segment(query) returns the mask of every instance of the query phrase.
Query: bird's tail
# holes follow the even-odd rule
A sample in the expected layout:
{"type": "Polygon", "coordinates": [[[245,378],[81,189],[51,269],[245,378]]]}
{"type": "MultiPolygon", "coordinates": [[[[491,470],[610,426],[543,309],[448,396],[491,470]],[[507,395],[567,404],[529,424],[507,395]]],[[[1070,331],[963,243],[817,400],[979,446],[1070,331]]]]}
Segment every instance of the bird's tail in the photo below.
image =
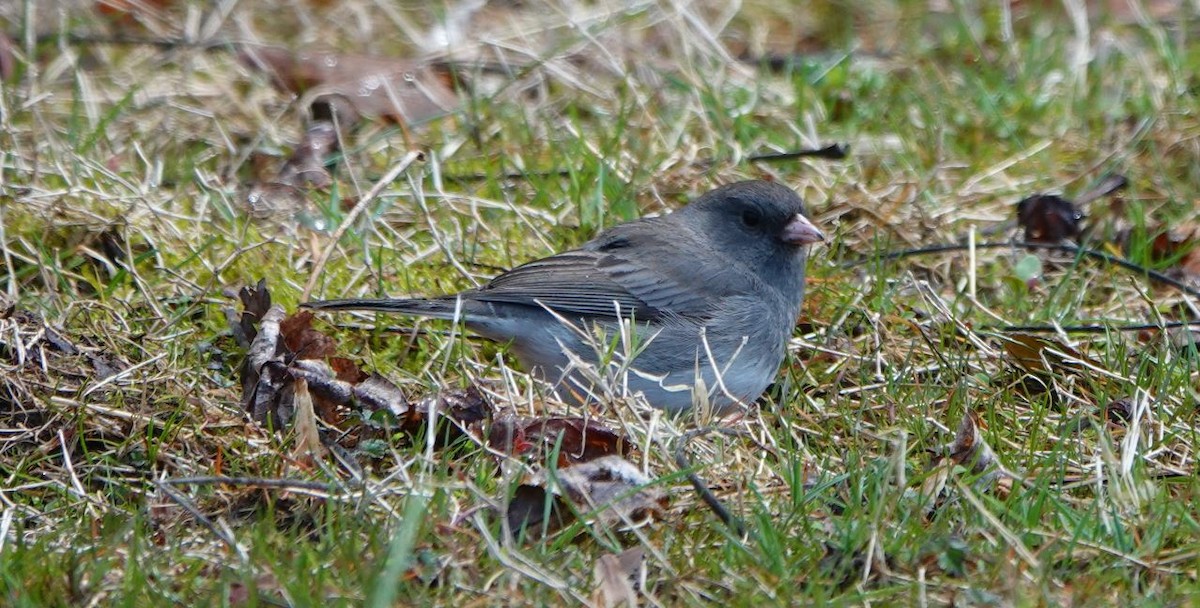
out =
{"type": "Polygon", "coordinates": [[[300,307],[319,310],[348,311],[375,311],[453,320],[470,318],[475,303],[454,298],[422,299],[369,299],[352,298],[314,301],[302,303],[300,307]]]}

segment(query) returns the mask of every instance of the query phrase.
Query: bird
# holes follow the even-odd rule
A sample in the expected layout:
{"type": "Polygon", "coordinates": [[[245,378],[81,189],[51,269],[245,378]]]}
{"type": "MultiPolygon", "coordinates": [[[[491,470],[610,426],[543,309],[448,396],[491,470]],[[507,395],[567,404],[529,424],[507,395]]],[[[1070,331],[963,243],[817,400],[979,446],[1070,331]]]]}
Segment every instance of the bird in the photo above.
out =
{"type": "Polygon", "coordinates": [[[551,384],[562,400],[577,404],[640,393],[650,406],[678,415],[700,404],[721,415],[741,411],[760,397],[777,375],[802,306],[808,246],[825,240],[824,234],[806,217],[803,201],[794,190],[777,182],[753,180],[728,184],[707,192],[674,212],[615,225],[577,248],[520,265],[475,288],[439,297],[402,299],[340,299],[311,301],[301,305],[309,309],[374,311],[459,321],[476,334],[506,344],[527,371],[551,384]]]}

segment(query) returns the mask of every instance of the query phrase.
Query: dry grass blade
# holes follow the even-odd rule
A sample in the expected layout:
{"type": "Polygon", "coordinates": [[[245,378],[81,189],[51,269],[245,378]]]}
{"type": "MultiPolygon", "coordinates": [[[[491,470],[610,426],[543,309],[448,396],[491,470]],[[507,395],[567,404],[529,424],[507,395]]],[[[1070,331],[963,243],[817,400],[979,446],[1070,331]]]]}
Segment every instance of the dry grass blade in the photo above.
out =
{"type": "Polygon", "coordinates": [[[329,238],[329,242],[314,263],[308,280],[300,296],[301,301],[310,299],[316,284],[330,256],[336,248],[340,239],[353,224],[370,203],[389,185],[409,168],[413,163],[422,158],[422,153],[414,150],[409,152],[397,163],[390,168],[359,200],[354,207],[345,217],[342,222],[329,238]]]}

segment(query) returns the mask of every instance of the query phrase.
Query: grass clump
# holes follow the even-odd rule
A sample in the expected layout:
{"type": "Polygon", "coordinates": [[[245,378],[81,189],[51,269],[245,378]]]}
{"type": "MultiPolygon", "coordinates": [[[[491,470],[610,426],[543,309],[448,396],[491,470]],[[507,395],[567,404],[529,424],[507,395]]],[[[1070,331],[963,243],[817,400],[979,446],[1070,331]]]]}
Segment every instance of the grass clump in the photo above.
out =
{"type": "MultiPolygon", "coordinates": [[[[0,321],[0,597],[6,605],[442,605],[603,603],[592,574],[600,556],[638,546],[647,556],[634,582],[641,602],[660,605],[856,604],[929,605],[1187,604],[1197,594],[1196,360],[1176,335],[1160,332],[1057,335],[1048,349],[1071,347],[1084,362],[1038,379],[1003,346],[1003,324],[1137,322],[1192,318],[1195,299],[1096,261],[1040,253],[1037,280],[1017,277],[1024,251],[994,250],[881,260],[886,251],[1013,235],[1014,203],[1037,190],[1076,194],[1111,172],[1130,179],[1123,193],[1087,205],[1088,244],[1195,283],[1176,257],[1156,254],[1154,239],[1194,216],[1196,23],[1187,12],[1103,11],[1089,5],[939,8],[884,2],[782,9],[770,3],[621,6],[573,1],[382,9],[370,3],[271,0],[216,13],[204,3],[180,2],[104,22],[82,7],[58,17],[3,8],[18,67],[0,93],[0,215],[3,221],[1,286],[15,309],[0,321]],[[293,457],[294,436],[250,423],[241,408],[240,350],[227,327],[235,289],[267,277],[274,300],[293,310],[331,238],[287,207],[254,219],[243,205],[248,188],[282,163],[304,134],[303,104],[236,59],[232,40],[409,58],[431,56],[474,69],[458,111],[411,125],[366,120],[347,130],[330,185],[303,192],[305,213],[332,229],[410,149],[426,155],[370,202],[326,259],[312,296],[445,293],[475,285],[504,269],[582,242],[613,222],[670,210],[719,183],[750,177],[776,179],[796,188],[832,241],[811,256],[808,295],[786,366],[758,409],[732,423],[745,437],[704,436],[688,447],[692,464],[750,532],[737,537],[696,498],[672,459],[679,436],[704,420],[643,419],[620,407],[591,414],[632,434],[641,465],[672,498],[661,520],[635,531],[609,534],[579,524],[553,536],[516,543],[491,511],[530,471],[469,442],[445,453],[385,426],[355,451],[310,464],[293,457]],[[942,458],[966,415],[1009,474],[998,480],[942,458]],[[750,155],[815,147],[849,142],[845,161],[749,162],[750,155]],[[176,44],[130,44],[130,38],[178,40],[176,44]]],[[[539,398],[530,380],[504,365],[503,347],[464,338],[447,324],[366,316],[324,326],[342,355],[389,377],[414,400],[449,387],[482,384],[496,402],[528,416],[571,413],[539,398]]]]}

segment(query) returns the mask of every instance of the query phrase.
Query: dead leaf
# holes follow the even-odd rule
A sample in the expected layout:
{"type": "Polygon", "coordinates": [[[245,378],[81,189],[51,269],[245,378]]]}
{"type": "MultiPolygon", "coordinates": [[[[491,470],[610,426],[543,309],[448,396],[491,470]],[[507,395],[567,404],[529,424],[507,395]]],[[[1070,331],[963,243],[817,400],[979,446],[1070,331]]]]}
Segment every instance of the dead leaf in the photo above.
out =
{"type": "Polygon", "coordinates": [[[1085,369],[1081,362],[1088,361],[1086,357],[1073,348],[1051,338],[1025,333],[1011,333],[998,336],[1005,351],[1010,356],[1010,362],[1023,371],[1035,375],[1045,377],[1063,373],[1080,373],[1085,369]]]}
{"type": "Polygon", "coordinates": [[[537,485],[523,484],[517,487],[506,508],[506,519],[510,530],[515,534],[523,530],[530,534],[538,535],[550,533],[559,529],[572,519],[569,513],[569,508],[561,497],[548,493],[545,488],[537,485]]]}
{"type": "Polygon", "coordinates": [[[328,158],[340,149],[337,132],[333,123],[322,120],[311,123],[302,140],[286,163],[281,168],[275,182],[300,187],[309,186],[319,188],[329,187],[332,183],[332,177],[327,167],[328,158]]]}
{"type": "Polygon", "coordinates": [[[640,547],[634,547],[617,554],[605,554],[595,561],[593,575],[595,590],[593,594],[593,605],[602,605],[608,608],[623,605],[636,607],[638,603],[638,595],[632,583],[645,559],[644,550],[640,547]]]}
{"type": "Polygon", "coordinates": [[[411,408],[403,393],[396,385],[386,378],[378,374],[373,373],[352,387],[352,396],[369,410],[386,410],[399,418],[407,415],[411,408]]]}
{"type": "Polygon", "coordinates": [[[294,377],[283,363],[275,360],[269,360],[265,364],[256,368],[255,381],[250,390],[243,395],[243,407],[250,414],[252,419],[262,425],[279,430],[286,428],[291,422],[294,410],[291,390],[294,377]]]}
{"type": "Polygon", "coordinates": [[[269,161],[265,155],[252,156],[254,173],[261,177],[245,193],[241,200],[250,219],[280,222],[290,228],[295,222],[314,230],[325,230],[324,220],[309,199],[308,190],[312,188],[326,188],[333,184],[333,177],[327,165],[339,148],[339,140],[333,122],[321,120],[310,124],[301,142],[290,157],[274,176],[266,176],[270,173],[265,165],[269,161]]]}
{"type": "Polygon", "coordinates": [[[231,584],[229,588],[228,605],[234,607],[246,605],[250,602],[252,595],[263,594],[255,604],[268,603],[280,603],[271,601],[278,597],[281,585],[273,574],[263,574],[254,579],[249,586],[239,581],[231,584]]]}
{"type": "Polygon", "coordinates": [[[290,231],[298,224],[314,231],[329,230],[329,221],[310,200],[309,192],[314,189],[324,189],[333,185],[334,179],[330,169],[340,148],[339,126],[354,125],[359,119],[361,113],[341,97],[325,95],[313,100],[310,106],[312,118],[301,141],[279,171],[273,174],[267,167],[267,155],[253,155],[251,165],[255,179],[240,199],[250,219],[277,224],[290,231]]]}
{"type": "Polygon", "coordinates": [[[507,416],[495,420],[488,435],[488,443],[493,448],[512,455],[530,455],[542,461],[557,450],[557,466],[562,468],[610,455],[627,455],[631,449],[631,444],[624,436],[609,429],[594,419],[562,417],[530,418],[507,416]]]}
{"type": "Polygon", "coordinates": [[[954,466],[953,460],[943,457],[937,460],[922,484],[920,491],[920,495],[923,499],[921,503],[924,507],[925,516],[928,518],[942,502],[947,482],[954,466]]]}
{"type": "Polygon", "coordinates": [[[311,215],[314,208],[309,201],[306,191],[290,184],[272,182],[255,183],[241,198],[242,204],[249,217],[254,220],[277,222],[289,226],[306,216],[311,215]]]}
{"type": "Polygon", "coordinates": [[[308,390],[307,383],[302,379],[298,379],[293,386],[295,416],[293,427],[296,439],[293,456],[297,461],[311,465],[317,460],[322,459],[327,451],[321,443],[314,411],[312,398],[308,390]]]}
{"type": "Polygon", "coordinates": [[[1200,226],[1186,225],[1162,230],[1151,244],[1151,259],[1157,263],[1169,263],[1170,267],[1165,270],[1167,274],[1189,285],[1200,286],[1200,226]]]}
{"type": "Polygon", "coordinates": [[[650,485],[651,480],[634,465],[620,456],[606,456],[563,469],[540,471],[530,482],[519,487],[507,509],[507,520],[513,533],[523,529],[536,533],[540,525],[545,532],[552,532],[573,521],[573,512],[565,507],[568,502],[578,512],[591,518],[593,523],[603,528],[619,528],[642,525],[663,512],[667,503],[666,495],[660,488],[650,485]]]}
{"type": "Polygon", "coordinates": [[[1057,243],[1067,239],[1076,239],[1081,233],[1081,223],[1085,216],[1072,202],[1057,195],[1045,194],[1035,194],[1017,202],[1017,212],[1018,224],[1023,228],[1026,242],[1057,243]]]}
{"type": "Polygon", "coordinates": [[[419,124],[456,110],[461,102],[455,90],[453,77],[448,70],[435,64],[387,57],[341,54],[324,51],[306,51],[292,52],[282,48],[247,46],[237,53],[242,63],[269,75],[276,86],[282,90],[323,99],[327,103],[330,98],[345,100],[359,115],[368,118],[378,118],[408,125],[419,124]]]}
{"type": "Polygon", "coordinates": [[[335,356],[330,356],[328,359],[329,366],[334,370],[336,379],[352,384],[358,384],[368,379],[369,375],[361,370],[356,363],[347,358],[335,356]]]}
{"type": "Polygon", "coordinates": [[[409,432],[414,434],[428,427],[431,414],[436,408],[438,424],[435,446],[440,447],[451,444],[463,436],[465,429],[479,425],[492,418],[494,408],[481,391],[475,385],[464,389],[445,389],[422,399],[413,407],[403,426],[409,432]]]}
{"type": "Polygon", "coordinates": [[[479,389],[473,385],[465,389],[447,389],[425,398],[418,402],[414,410],[422,416],[428,416],[431,410],[436,408],[440,416],[447,417],[465,425],[490,419],[494,408],[479,389]]]}
{"type": "Polygon", "coordinates": [[[284,309],[279,305],[272,305],[260,319],[255,337],[248,350],[247,357],[255,371],[262,368],[279,353],[282,352],[280,340],[281,330],[281,323],[285,317],[284,309]]]}
{"type": "MultiPolygon", "coordinates": [[[[338,347],[333,339],[311,327],[313,315],[307,310],[285,318],[282,306],[272,305],[264,281],[254,287],[241,290],[239,296],[247,307],[240,316],[227,310],[231,329],[241,342],[250,339],[246,358],[241,370],[243,390],[242,405],[255,422],[280,430],[293,426],[311,452],[321,443],[312,439],[317,419],[346,430],[338,444],[357,442],[362,433],[342,427],[345,420],[360,420],[344,415],[357,409],[373,412],[383,409],[392,415],[395,429],[414,435],[428,429],[433,412],[437,412],[435,447],[447,446],[492,417],[493,408],[479,388],[445,389],[412,404],[396,384],[380,375],[366,373],[350,360],[334,356],[338,347]]],[[[380,432],[378,428],[363,425],[358,429],[368,434],[380,432]]]]}
{"type": "Polygon", "coordinates": [[[985,441],[980,431],[983,422],[975,412],[967,412],[960,422],[953,441],[943,447],[943,453],[955,463],[966,468],[975,474],[983,473],[998,463],[995,453],[985,441]]]}
{"type": "Polygon", "coordinates": [[[1102,180],[1093,187],[1086,191],[1079,194],[1076,200],[1076,204],[1081,207],[1086,205],[1100,198],[1111,195],[1125,188],[1128,184],[1128,180],[1125,176],[1118,174],[1111,174],[1105,176],[1102,180]]]}
{"type": "Polygon", "coordinates": [[[114,23],[123,27],[128,27],[146,24],[161,24],[167,20],[166,10],[174,4],[175,0],[95,0],[94,7],[96,11],[109,19],[114,23]]]}
{"type": "Polygon", "coordinates": [[[1115,425],[1124,426],[1133,418],[1134,402],[1130,397],[1123,397],[1113,401],[1103,408],[1103,413],[1106,420],[1110,423],[1115,425]]]}
{"type": "Polygon", "coordinates": [[[920,491],[927,519],[946,501],[948,482],[956,467],[963,467],[973,475],[979,475],[976,486],[992,488],[1004,496],[1011,488],[1011,474],[1004,468],[993,450],[985,440],[980,430],[983,425],[982,419],[974,412],[968,411],[960,421],[953,440],[934,451],[934,463],[922,484],[920,491]]]}
{"type": "Polygon", "coordinates": [[[257,334],[257,328],[271,306],[271,297],[264,278],[253,286],[243,286],[235,295],[242,305],[242,311],[240,315],[232,309],[226,309],[226,316],[233,334],[239,346],[246,348],[250,347],[257,334]]]}
{"type": "Polygon", "coordinates": [[[280,330],[288,351],[295,354],[298,359],[324,359],[336,353],[337,349],[334,340],[325,334],[310,327],[315,315],[306,309],[293,314],[282,320],[280,330]]]}
{"type": "Polygon", "coordinates": [[[242,582],[235,582],[230,585],[227,601],[229,606],[240,606],[248,604],[250,597],[250,590],[242,582]]]}
{"type": "Polygon", "coordinates": [[[555,480],[567,496],[581,511],[594,511],[600,524],[616,527],[642,524],[661,512],[668,502],[661,488],[650,485],[652,480],[633,464],[619,456],[605,456],[557,471],[557,475],[546,479],[555,480]]]}
{"type": "Polygon", "coordinates": [[[1065,240],[1078,240],[1083,231],[1082,221],[1086,218],[1082,208],[1099,198],[1110,195],[1124,188],[1128,182],[1124,176],[1116,174],[1106,176],[1090,189],[1080,193],[1075,202],[1055,194],[1037,193],[1027,197],[1018,202],[1016,207],[1018,225],[1024,228],[1025,242],[1058,244],[1065,240]]]}

